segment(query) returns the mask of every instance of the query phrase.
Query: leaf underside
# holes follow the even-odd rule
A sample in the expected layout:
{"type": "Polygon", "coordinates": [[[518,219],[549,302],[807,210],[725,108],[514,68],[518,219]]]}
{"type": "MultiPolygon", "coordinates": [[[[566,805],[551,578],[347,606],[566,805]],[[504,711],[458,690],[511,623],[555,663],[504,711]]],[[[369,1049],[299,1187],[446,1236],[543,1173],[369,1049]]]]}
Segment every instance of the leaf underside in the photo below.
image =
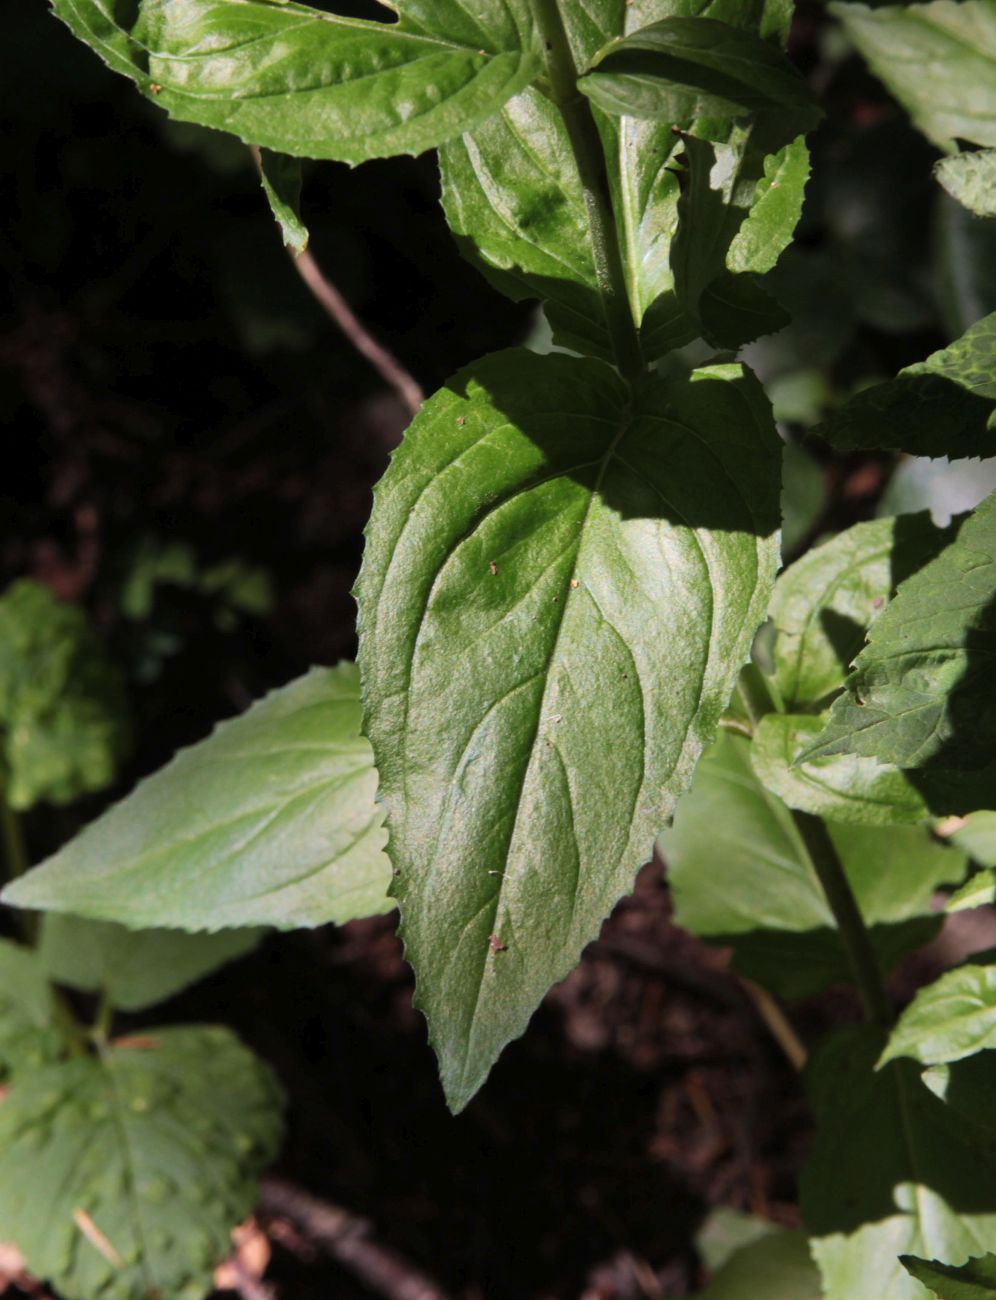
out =
{"type": "Polygon", "coordinates": [[[776,560],[778,446],[767,404],[753,378],[738,366],[712,367],[674,385],[649,380],[632,401],[615,373],[595,362],[512,351],[487,358],[459,375],[422,410],[378,489],[358,591],[366,720],[380,770],[406,948],[418,976],[417,1003],[426,1013],[450,1105],[459,1110],[477,1090],[504,1044],[521,1033],[547,987],[567,973],[618,897],[627,890],[717,723],[766,602],[776,560]]]}

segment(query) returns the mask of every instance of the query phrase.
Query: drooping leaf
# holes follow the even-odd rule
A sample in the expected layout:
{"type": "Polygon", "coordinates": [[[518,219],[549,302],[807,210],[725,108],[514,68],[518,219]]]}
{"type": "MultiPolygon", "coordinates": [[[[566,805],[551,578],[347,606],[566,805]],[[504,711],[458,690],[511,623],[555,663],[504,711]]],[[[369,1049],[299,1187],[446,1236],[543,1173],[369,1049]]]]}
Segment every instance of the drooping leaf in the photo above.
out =
{"type": "Polygon", "coordinates": [[[116,1008],[133,1012],[161,1002],[230,961],[245,954],[259,943],[263,932],[256,930],[232,930],[211,934],[192,934],[174,930],[130,930],[120,925],[54,913],[44,916],[38,951],[43,970],[52,981],[85,991],[106,993],[116,1008]]]}
{"type": "Polygon", "coordinates": [[[901,1262],[910,1275],[925,1285],[938,1300],[992,1300],[996,1295],[996,1255],[990,1254],[983,1257],[971,1259],[958,1267],[915,1258],[908,1255],[901,1256],[901,1262]]]}
{"type": "Polygon", "coordinates": [[[800,712],[823,704],[843,686],[849,666],[861,648],[867,628],[883,613],[898,584],[939,552],[946,536],[923,514],[857,524],[807,552],[778,577],[769,612],[777,630],[774,652],[774,682],[787,708],[800,712]]]}
{"type": "Polygon", "coordinates": [[[986,217],[996,216],[996,148],[987,150],[970,151],[942,158],[935,167],[935,175],[942,186],[960,203],[976,215],[986,217]]]}
{"type": "MultiPolygon", "coordinates": [[[[751,765],[751,743],[745,736],[724,731],[698,764],[691,790],[680,799],[672,827],[661,834],[660,842],[674,896],[676,923],[717,944],[733,947],[735,968],[782,997],[798,999],[851,976],[830,910],[802,838],[784,804],[761,784],[751,765]]],[[[967,864],[964,855],[936,844],[924,827],[877,827],[831,823],[827,826],[871,933],[884,970],[937,932],[939,922],[928,914],[937,885],[961,880],[967,864]]]]}
{"type": "Polygon", "coordinates": [[[34,950],[7,940],[0,940],[0,1078],[59,1058],[63,1044],[54,1020],[52,994],[45,973],[37,954],[34,950]]]}
{"type": "Polygon", "coordinates": [[[104,1050],[99,1057],[81,1057],[34,1071],[24,1082],[16,1082],[0,1108],[0,1217],[5,1238],[17,1245],[33,1275],[50,1280],[66,1300],[145,1300],[156,1295],[178,1300],[202,1300],[212,1289],[212,1271],[231,1251],[230,1232],[253,1209],[257,1176],[275,1156],[280,1134],[280,1092],[270,1071],[224,1028],[184,1027],[153,1030],[104,1050]]]}
{"type": "Polygon", "coordinates": [[[577,87],[606,112],[674,123],[699,116],[736,117],[759,113],[777,114],[784,136],[779,145],[815,126],[821,115],[803,78],[777,46],[735,26],[706,17],[670,17],[615,39],[596,54],[577,87]]]}
{"type": "Polygon", "coordinates": [[[296,3],[271,4],[261,0],[138,0],[137,4],[115,7],[106,0],[55,0],[55,12],[114,69],[132,78],[143,92],[176,118],[227,131],[249,142],[291,155],[357,162],[402,153],[420,154],[487,118],[538,75],[542,64],[527,0],[400,0],[398,23],[375,22],[342,17],[296,3]]]}
{"type": "Polygon", "coordinates": [[[317,669],[260,701],[243,715],[219,726],[209,738],[183,751],[47,861],[6,888],[3,900],[16,906],[64,912],[139,928],[167,927],[196,931],[263,925],[284,929],[338,922],[387,910],[386,889],[390,874],[381,813],[374,801],[377,782],[370,746],[360,733],[359,683],[355,665],[344,663],[333,669],[317,669]]]}
{"type": "Polygon", "coordinates": [[[301,217],[300,206],[302,179],[301,164],[299,159],[267,150],[260,150],[260,170],[263,189],[281,233],[285,245],[296,257],[306,250],[309,242],[309,232],[301,217]]]}
{"type": "Polygon", "coordinates": [[[843,24],[848,35],[875,72],[909,112],[915,124],[942,150],[952,153],[959,138],[984,145],[996,145],[996,9],[990,0],[932,0],[924,4],[870,8],[860,4],[832,4],[829,9],[843,24]]]}
{"type": "Polygon", "coordinates": [[[627,890],[720,718],[767,598],[772,577],[779,449],[768,407],[754,378],[738,366],[709,367],[673,384],[651,379],[632,396],[611,370],[595,362],[510,350],[462,371],[422,409],[378,489],[358,591],[366,720],[382,778],[404,935],[450,1103],[459,1109],[479,1087],[504,1043],[521,1033],[546,988],[569,971],[617,898],[627,890]]]}
{"type": "Polygon", "coordinates": [[[996,868],[996,811],[982,810],[969,814],[957,828],[951,831],[950,839],[983,866],[996,868]]]}
{"type": "Polygon", "coordinates": [[[910,1062],[892,1062],[877,1073],[873,1064],[883,1045],[878,1031],[861,1029],[841,1032],[822,1053],[815,1055],[807,1072],[818,1123],[816,1142],[801,1181],[802,1210],[825,1286],[825,1300],[855,1300],[859,1295],[893,1300],[929,1300],[930,1293],[903,1268],[899,1255],[932,1256],[958,1265],[996,1239],[996,1163],[991,1133],[980,1117],[957,1110],[926,1087],[910,1062]]]}
{"type": "Polygon", "coordinates": [[[945,910],[950,913],[967,910],[996,903],[996,869],[986,868],[976,873],[949,897],[945,910]]]}
{"type": "Polygon", "coordinates": [[[0,599],[0,745],[6,770],[6,797],[14,809],[24,809],[43,799],[63,803],[106,786],[115,778],[119,764],[127,750],[130,736],[122,681],[79,608],[57,601],[47,589],[28,579],[14,583],[0,599]]]}
{"type": "Polygon", "coordinates": [[[929,985],[919,991],[898,1022],[881,1057],[880,1064],[903,1057],[909,1057],[928,1066],[956,1061],[980,1051],[996,1047],[996,967],[966,964],[944,973],[929,985]]]}
{"type": "Polygon", "coordinates": [[[750,754],[756,774],[768,788],[792,808],[835,821],[877,826],[912,824],[928,820],[930,811],[922,793],[902,770],[871,758],[846,753],[808,762],[798,762],[800,754],[811,747],[826,725],[823,716],[770,714],[759,720],[750,754]]]}
{"type": "Polygon", "coordinates": [[[996,733],[996,705],[991,688],[993,663],[996,658],[996,493],[962,524],[954,541],[902,584],[891,605],[871,627],[867,644],[858,657],[844,693],[833,706],[827,727],[804,758],[848,752],[867,755],[907,768],[930,766],[933,772],[975,772],[979,801],[973,807],[986,807],[996,789],[996,769],[993,756],[996,733]]]}
{"type": "Polygon", "coordinates": [[[954,344],[901,371],[895,379],[867,388],[848,401],[818,431],[839,449],[889,449],[919,455],[955,458],[994,455],[996,447],[996,313],[977,322],[954,344]]]}

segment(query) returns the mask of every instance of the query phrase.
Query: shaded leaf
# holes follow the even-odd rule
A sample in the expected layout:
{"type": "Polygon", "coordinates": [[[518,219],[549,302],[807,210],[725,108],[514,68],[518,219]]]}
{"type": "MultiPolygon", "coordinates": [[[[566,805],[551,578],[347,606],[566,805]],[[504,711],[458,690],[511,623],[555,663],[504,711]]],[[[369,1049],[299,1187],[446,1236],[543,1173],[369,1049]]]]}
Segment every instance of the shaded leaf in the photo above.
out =
{"type": "Polygon", "coordinates": [[[0,1077],[58,1059],[64,1046],[55,1024],[52,993],[37,953],[31,949],[8,940],[0,940],[0,1077]]]}
{"type": "Polygon", "coordinates": [[[963,1265],[954,1266],[918,1259],[908,1255],[901,1256],[901,1262],[911,1275],[930,1289],[931,1293],[941,1300],[989,1300],[996,1295],[996,1255],[991,1254],[984,1257],[971,1259],[963,1265]]]}
{"type": "Polygon", "coordinates": [[[130,737],[122,679],[89,626],[82,609],[57,601],[47,589],[29,579],[13,583],[0,600],[0,742],[6,767],[6,797],[14,809],[26,809],[41,800],[63,803],[111,784],[129,745],[130,737]]]}
{"type": "Polygon", "coordinates": [[[89,992],[106,992],[115,1007],[127,1011],[137,1011],[163,1001],[228,962],[242,956],[258,944],[263,932],[256,930],[234,930],[211,934],[193,934],[172,930],[130,930],[120,925],[51,913],[43,918],[38,955],[44,971],[52,981],[89,992]]]}
{"type": "Polygon", "coordinates": [[[920,455],[954,458],[992,455],[996,448],[996,313],[977,322],[957,342],[899,373],[895,379],[867,388],[848,401],[817,431],[839,449],[888,449],[920,455]]]}
{"type": "Polygon", "coordinates": [[[541,63],[527,0],[400,0],[397,24],[340,17],[297,3],[272,4],[257,0],[148,0],[114,10],[105,0],[54,0],[55,12],[114,69],[132,78],[145,93],[175,118],[227,131],[247,141],[290,155],[356,161],[402,153],[420,154],[490,116],[539,74],[541,63]],[[129,13],[128,26],[117,19],[117,12],[129,13]]]}
{"type": "Polygon", "coordinates": [[[358,591],[366,719],[383,782],[403,933],[451,1105],[459,1109],[480,1086],[503,1044],[523,1031],[543,992],[569,970],[644,860],[719,719],[768,597],[775,561],[779,447],[767,404],[754,378],[738,366],[708,367],[672,384],[650,379],[632,395],[610,369],[591,361],[514,350],[492,356],[460,373],[422,409],[378,489],[358,591]]]}
{"type": "Polygon", "coordinates": [[[770,714],[761,719],[755,731],[751,754],[754,770],[768,788],[791,807],[835,821],[878,826],[909,824],[925,821],[931,814],[922,794],[901,769],[870,758],[845,753],[809,762],[797,762],[799,755],[811,747],[826,723],[821,716],[770,714]]]}
{"type": "Polygon", "coordinates": [[[996,145],[996,10],[989,0],[933,0],[924,4],[870,8],[860,4],[831,4],[830,11],[843,22],[846,32],[873,69],[910,114],[915,124],[943,151],[952,152],[958,138],[985,145],[996,145]]]}
{"type": "Polygon", "coordinates": [[[183,751],[46,862],[6,888],[3,900],[17,906],[64,912],[139,928],[169,927],[194,931],[267,924],[281,929],[343,921],[389,909],[385,893],[390,874],[381,812],[374,802],[377,782],[370,746],[360,733],[359,681],[355,665],[344,663],[333,669],[317,669],[261,700],[243,715],[220,725],[209,738],[183,751]]]}
{"type": "Polygon", "coordinates": [[[66,1300],[146,1300],[154,1294],[184,1300],[200,1300],[212,1290],[212,1271],[231,1250],[230,1232],[254,1207],[257,1176],[275,1156],[280,1133],[280,1093],[271,1072],[225,1029],[184,1027],[148,1031],[134,1046],[111,1046],[98,1057],[81,1057],[34,1071],[27,1082],[15,1083],[0,1109],[0,1221],[35,1276],[51,1280],[66,1300]]]}
{"type": "Polygon", "coordinates": [[[822,1300],[822,1289],[819,1274],[811,1258],[806,1233],[800,1230],[790,1231],[770,1225],[773,1229],[757,1240],[739,1249],[718,1271],[708,1286],[699,1294],[700,1300],[757,1300],[761,1296],[779,1300],[822,1300]]]}
{"type": "Polygon", "coordinates": [[[909,1057],[928,1066],[956,1061],[986,1049],[996,1047],[996,967],[966,964],[944,973],[929,985],[919,991],[894,1028],[879,1064],[903,1057],[909,1057]]]}

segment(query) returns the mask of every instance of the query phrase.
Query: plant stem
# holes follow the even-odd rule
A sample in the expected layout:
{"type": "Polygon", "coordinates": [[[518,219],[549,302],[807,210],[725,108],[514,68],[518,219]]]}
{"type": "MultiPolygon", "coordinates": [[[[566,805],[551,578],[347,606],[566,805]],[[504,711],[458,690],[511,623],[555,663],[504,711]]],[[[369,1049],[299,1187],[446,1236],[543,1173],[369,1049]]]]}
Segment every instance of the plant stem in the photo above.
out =
{"type": "Polygon", "coordinates": [[[24,841],[19,817],[8,801],[5,790],[0,787],[0,818],[8,880],[13,880],[21,876],[28,870],[30,865],[24,841]]]}
{"type": "Polygon", "coordinates": [[[109,1040],[112,1030],[114,1014],[114,1005],[108,990],[104,988],[100,993],[96,1015],[92,1030],[93,1037],[100,1043],[105,1043],[109,1040]]]}
{"type": "Polygon", "coordinates": [[[895,1017],[878,958],[860,910],[835,847],[821,818],[794,809],[792,815],[812,862],[823,891],[836,921],[856,985],[869,1020],[884,1027],[891,1025],[895,1017]]]}
{"type": "Polygon", "coordinates": [[[588,101],[577,89],[578,72],[557,0],[534,0],[536,19],[547,50],[547,70],[552,94],[565,124],[580,178],[589,224],[591,243],[599,291],[618,369],[627,380],[635,380],[646,371],[637,328],[631,309],[600,134],[588,101]]]}

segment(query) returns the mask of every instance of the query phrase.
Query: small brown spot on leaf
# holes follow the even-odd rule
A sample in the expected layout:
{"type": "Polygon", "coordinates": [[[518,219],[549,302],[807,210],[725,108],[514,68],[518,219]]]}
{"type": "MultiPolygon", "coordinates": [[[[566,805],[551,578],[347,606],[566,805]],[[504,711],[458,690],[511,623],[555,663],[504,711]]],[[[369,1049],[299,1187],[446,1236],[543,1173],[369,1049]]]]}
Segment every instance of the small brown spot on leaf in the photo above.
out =
{"type": "Polygon", "coordinates": [[[493,560],[489,564],[489,568],[492,575],[496,576],[498,572],[498,568],[497,564],[493,560]]]}
{"type": "Polygon", "coordinates": [[[491,933],[488,940],[489,948],[492,955],[505,951],[507,947],[496,934],[491,933]]]}
{"type": "Polygon", "coordinates": [[[151,94],[156,95],[160,94],[164,88],[160,83],[151,82],[149,85],[149,90],[151,94]]]}
{"type": "Polygon", "coordinates": [[[570,579],[570,585],[573,590],[579,587],[579,581],[575,578],[570,579]]]}
{"type": "Polygon", "coordinates": [[[466,417],[462,416],[458,416],[457,421],[458,427],[464,427],[466,423],[466,417]]]}

